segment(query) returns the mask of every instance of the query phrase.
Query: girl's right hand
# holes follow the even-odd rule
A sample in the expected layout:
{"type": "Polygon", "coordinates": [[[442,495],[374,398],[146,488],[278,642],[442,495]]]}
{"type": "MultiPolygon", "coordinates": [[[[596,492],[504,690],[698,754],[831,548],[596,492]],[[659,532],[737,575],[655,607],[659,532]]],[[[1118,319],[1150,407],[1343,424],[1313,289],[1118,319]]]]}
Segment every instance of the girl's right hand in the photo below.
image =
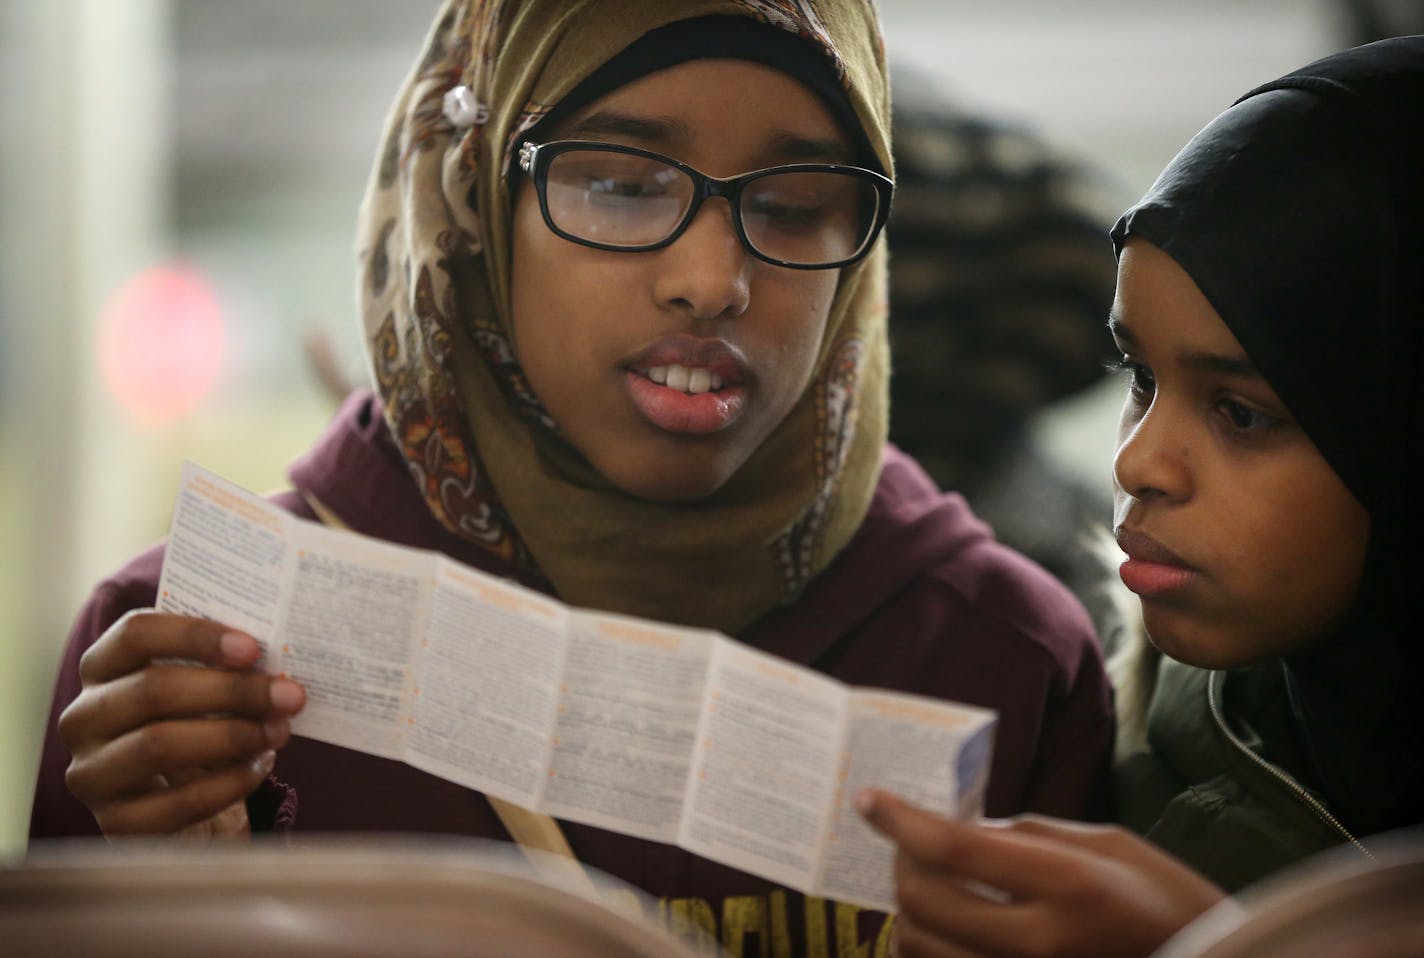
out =
{"type": "Polygon", "coordinates": [[[857,806],[870,825],[896,843],[895,878],[899,909],[891,952],[908,958],[1025,958],[1029,956],[1136,958],[1151,953],[1184,926],[1225,899],[1225,892],[1172,856],[1118,826],[1098,826],[1026,815],[1007,822],[960,822],[920,809],[886,792],[868,791],[857,797],[857,806]]]}
{"type": "Polygon", "coordinates": [[[67,788],[91,810],[105,836],[185,833],[209,836],[246,836],[250,831],[244,802],[272,770],[276,751],[290,739],[289,719],[305,705],[305,691],[296,682],[254,670],[261,649],[254,638],[211,621],[143,610],[129,613],[113,625],[80,659],[81,692],[59,717],[59,734],[72,755],[66,774],[67,788]]]}

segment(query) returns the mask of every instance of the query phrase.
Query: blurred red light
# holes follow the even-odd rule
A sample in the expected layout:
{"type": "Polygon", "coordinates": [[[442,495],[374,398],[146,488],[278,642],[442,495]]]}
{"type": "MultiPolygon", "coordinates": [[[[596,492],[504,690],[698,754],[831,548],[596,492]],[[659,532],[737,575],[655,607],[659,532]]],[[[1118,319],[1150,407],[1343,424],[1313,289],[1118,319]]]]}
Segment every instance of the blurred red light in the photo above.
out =
{"type": "Polygon", "coordinates": [[[222,368],[226,346],[221,308],[212,283],[195,267],[181,263],[166,263],[143,270],[117,289],[109,298],[99,319],[98,358],[104,383],[116,401],[143,424],[154,426],[167,425],[186,416],[211,392],[222,368]]]}

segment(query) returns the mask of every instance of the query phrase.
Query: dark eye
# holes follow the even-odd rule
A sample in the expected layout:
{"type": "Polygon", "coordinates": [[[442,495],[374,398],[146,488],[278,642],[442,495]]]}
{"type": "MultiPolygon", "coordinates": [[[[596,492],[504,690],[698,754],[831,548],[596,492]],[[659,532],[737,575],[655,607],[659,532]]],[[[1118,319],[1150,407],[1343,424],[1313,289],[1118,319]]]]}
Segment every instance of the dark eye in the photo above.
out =
{"type": "Polygon", "coordinates": [[[1129,392],[1133,399],[1139,402],[1143,402],[1150,398],[1155,390],[1155,378],[1151,370],[1143,364],[1130,359],[1125,355],[1108,363],[1109,368],[1125,373],[1128,377],[1129,392]]]}
{"type": "Polygon", "coordinates": [[[825,218],[825,209],[823,205],[809,203],[800,205],[786,202],[777,202],[764,198],[759,198],[754,204],[750,203],[744,204],[744,215],[764,218],[770,228],[788,231],[802,231],[818,227],[825,218]]]}
{"type": "Polygon", "coordinates": [[[1236,400],[1223,399],[1218,402],[1218,408],[1226,418],[1232,428],[1241,432],[1259,432],[1270,428],[1277,423],[1277,419],[1236,400]]]}
{"type": "Polygon", "coordinates": [[[589,180],[584,187],[593,201],[600,197],[619,198],[640,198],[662,196],[666,191],[662,184],[649,178],[639,178],[607,176],[589,180]]]}

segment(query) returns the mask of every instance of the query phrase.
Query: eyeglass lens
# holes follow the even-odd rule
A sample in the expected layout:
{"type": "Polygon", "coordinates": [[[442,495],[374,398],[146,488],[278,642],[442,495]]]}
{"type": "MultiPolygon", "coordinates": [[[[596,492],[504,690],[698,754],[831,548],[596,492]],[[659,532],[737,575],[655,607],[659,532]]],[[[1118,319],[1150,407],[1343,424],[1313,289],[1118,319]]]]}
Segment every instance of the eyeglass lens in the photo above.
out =
{"type": "MultiPolygon", "coordinates": [[[[694,198],[695,182],[684,171],[649,157],[589,149],[561,153],[549,165],[545,189],[549,215],[559,229],[580,239],[611,246],[650,246],[665,240],[680,227],[694,198]]],[[[872,184],[852,174],[827,171],[771,173],[746,182],[739,207],[746,240],[759,253],[775,260],[804,265],[834,263],[851,258],[861,249],[874,225],[879,195],[872,184]]]]}

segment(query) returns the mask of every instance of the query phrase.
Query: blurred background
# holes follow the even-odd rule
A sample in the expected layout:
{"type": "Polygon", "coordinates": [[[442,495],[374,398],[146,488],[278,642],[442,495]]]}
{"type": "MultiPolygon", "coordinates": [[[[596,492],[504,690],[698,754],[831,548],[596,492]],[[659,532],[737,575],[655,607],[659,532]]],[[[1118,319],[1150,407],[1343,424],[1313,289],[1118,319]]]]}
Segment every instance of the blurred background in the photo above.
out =
{"type": "MultiPolygon", "coordinates": [[[[258,492],[281,487],[286,463],[306,449],[334,407],[303,349],[313,334],[331,344],[330,369],[353,380],[365,380],[356,328],[351,242],[354,219],[387,104],[416,55],[436,0],[0,0],[0,654],[0,855],[23,850],[34,770],[57,657],[80,602],[102,576],[165,532],[180,461],[191,458],[258,492]]],[[[1420,4],[1326,0],[999,0],[879,0],[892,62],[915,67],[914,83],[941,91],[960,106],[1019,128],[1097,173],[1091,183],[1105,224],[1149,185],[1155,174],[1200,126],[1252,85],[1390,26],[1392,15],[1417,16],[1420,4]]],[[[1115,383],[1098,383],[1034,415],[1029,436],[1043,455],[1085,483],[1106,489],[1116,403],[1115,383]]]]}

